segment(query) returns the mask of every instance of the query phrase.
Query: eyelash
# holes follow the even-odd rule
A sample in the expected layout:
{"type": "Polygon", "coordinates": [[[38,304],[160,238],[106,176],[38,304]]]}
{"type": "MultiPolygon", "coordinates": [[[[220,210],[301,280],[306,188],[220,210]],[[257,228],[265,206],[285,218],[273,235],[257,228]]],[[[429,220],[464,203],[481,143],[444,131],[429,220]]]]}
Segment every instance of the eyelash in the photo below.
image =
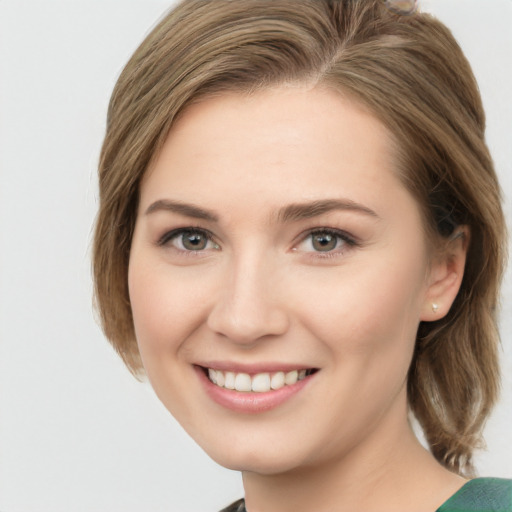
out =
{"type": "Polygon", "coordinates": [[[296,247],[310,239],[312,244],[312,238],[316,235],[329,235],[337,238],[336,246],[333,250],[327,251],[304,251],[309,255],[314,255],[315,258],[327,259],[339,256],[352,248],[360,246],[360,243],[352,236],[345,232],[346,231],[325,227],[327,228],[316,228],[308,231],[299,237],[299,242],[295,244],[294,251],[297,251],[296,247]],[[337,247],[339,246],[341,240],[341,247],[337,247]]]}
{"type": "MultiPolygon", "coordinates": [[[[344,231],[331,228],[314,228],[300,235],[292,250],[297,252],[297,246],[305,242],[311,237],[318,235],[329,235],[337,238],[336,246],[333,250],[325,251],[303,251],[309,255],[314,254],[312,257],[325,259],[338,256],[343,253],[352,248],[360,246],[360,244],[355,238],[344,231]],[[342,247],[338,248],[340,240],[342,247]]],[[[185,227],[172,230],[163,234],[158,240],[157,245],[161,247],[165,246],[182,235],[187,234],[204,236],[207,243],[211,242],[215,244],[215,249],[219,248],[212,233],[204,228],[194,227],[185,227]]],[[[188,250],[175,247],[173,248],[185,255],[197,256],[207,249],[193,250],[188,250]]]]}
{"type": "MultiPolygon", "coordinates": [[[[181,235],[187,234],[205,236],[207,243],[212,242],[218,247],[211,232],[203,228],[191,227],[186,227],[182,228],[179,228],[165,233],[158,239],[157,244],[159,246],[165,246],[171,242],[176,239],[181,235]]],[[[205,250],[204,249],[198,250],[192,250],[180,249],[175,247],[175,249],[185,254],[190,255],[197,255],[205,250]]]]}

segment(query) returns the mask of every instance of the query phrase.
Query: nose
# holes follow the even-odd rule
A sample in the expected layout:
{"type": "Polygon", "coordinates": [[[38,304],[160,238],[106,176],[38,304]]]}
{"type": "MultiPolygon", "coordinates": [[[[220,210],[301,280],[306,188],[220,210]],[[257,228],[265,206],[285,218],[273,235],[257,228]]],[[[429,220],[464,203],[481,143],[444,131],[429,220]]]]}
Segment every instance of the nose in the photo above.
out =
{"type": "Polygon", "coordinates": [[[208,318],[208,325],[211,330],[235,343],[249,347],[256,342],[266,337],[278,336],[283,334],[289,329],[289,315],[281,293],[282,289],[278,269],[273,269],[262,261],[257,259],[245,259],[238,262],[226,269],[223,280],[208,318]]]}

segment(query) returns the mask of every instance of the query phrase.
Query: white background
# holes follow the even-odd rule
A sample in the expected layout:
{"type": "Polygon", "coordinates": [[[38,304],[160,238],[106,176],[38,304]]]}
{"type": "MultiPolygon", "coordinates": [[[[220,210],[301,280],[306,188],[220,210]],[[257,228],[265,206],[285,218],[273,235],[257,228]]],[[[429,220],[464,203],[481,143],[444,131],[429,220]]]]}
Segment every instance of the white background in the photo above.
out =
{"type": "MultiPolygon", "coordinates": [[[[92,228],[97,202],[95,173],[109,95],[123,64],[153,24],[173,2],[160,0],[0,0],[0,511],[5,512],[213,512],[243,494],[239,475],[216,466],[198,449],[155,398],[147,385],[134,381],[108,344],[95,323],[91,306],[90,249],[92,228]]],[[[504,188],[509,226],[512,218],[512,31],[512,0],[424,0],[423,7],[435,13],[451,27],[473,65],[480,84],[488,117],[488,139],[504,188]]],[[[489,451],[477,457],[480,474],[512,477],[512,281],[510,277],[504,291],[502,319],[504,388],[501,401],[486,429],[489,451]]]]}

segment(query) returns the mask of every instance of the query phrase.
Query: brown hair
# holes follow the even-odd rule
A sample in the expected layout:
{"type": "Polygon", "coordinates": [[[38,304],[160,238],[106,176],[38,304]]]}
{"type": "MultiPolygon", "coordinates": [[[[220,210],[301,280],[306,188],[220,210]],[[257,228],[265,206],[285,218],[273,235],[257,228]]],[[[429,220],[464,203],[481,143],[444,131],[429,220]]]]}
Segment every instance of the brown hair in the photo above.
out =
{"type": "Polygon", "coordinates": [[[100,205],[95,234],[93,264],[96,299],[104,332],[134,374],[142,368],[135,339],[127,282],[130,247],[138,205],[139,182],[163,143],[177,116],[195,100],[226,91],[253,91],[290,82],[321,84],[348,94],[367,107],[388,127],[397,142],[400,177],[424,210],[427,231],[437,233],[436,238],[449,238],[460,224],[469,226],[471,236],[465,273],[459,293],[449,313],[437,322],[421,323],[408,381],[409,406],[419,421],[436,459],[453,471],[470,473],[472,452],[480,443],[482,426],[496,400],[499,386],[498,341],[496,310],[505,257],[505,230],[498,183],[484,138],[484,114],[478,89],[469,65],[449,30],[432,16],[419,12],[401,13],[382,0],[185,0],[169,13],[146,38],[125,67],[113,91],[99,169],[100,205]]]}

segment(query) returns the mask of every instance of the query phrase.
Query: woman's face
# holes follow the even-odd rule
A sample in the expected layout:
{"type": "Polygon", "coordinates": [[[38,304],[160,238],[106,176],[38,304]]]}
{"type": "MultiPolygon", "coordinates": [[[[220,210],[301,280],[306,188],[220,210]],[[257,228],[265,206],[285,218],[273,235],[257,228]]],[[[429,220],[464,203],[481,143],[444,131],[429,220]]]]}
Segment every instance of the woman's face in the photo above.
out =
{"type": "Polygon", "coordinates": [[[210,456],[227,467],[264,473],[282,472],[346,454],[356,447],[389,441],[407,421],[406,382],[418,325],[430,306],[428,253],[418,205],[395,175],[391,138],[384,126],[357,105],[334,92],[318,89],[283,87],[247,96],[234,94],[208,100],[190,107],[172,130],[159,156],[143,180],[129,267],[129,288],[137,339],[146,372],[161,401],[210,456]]]}

